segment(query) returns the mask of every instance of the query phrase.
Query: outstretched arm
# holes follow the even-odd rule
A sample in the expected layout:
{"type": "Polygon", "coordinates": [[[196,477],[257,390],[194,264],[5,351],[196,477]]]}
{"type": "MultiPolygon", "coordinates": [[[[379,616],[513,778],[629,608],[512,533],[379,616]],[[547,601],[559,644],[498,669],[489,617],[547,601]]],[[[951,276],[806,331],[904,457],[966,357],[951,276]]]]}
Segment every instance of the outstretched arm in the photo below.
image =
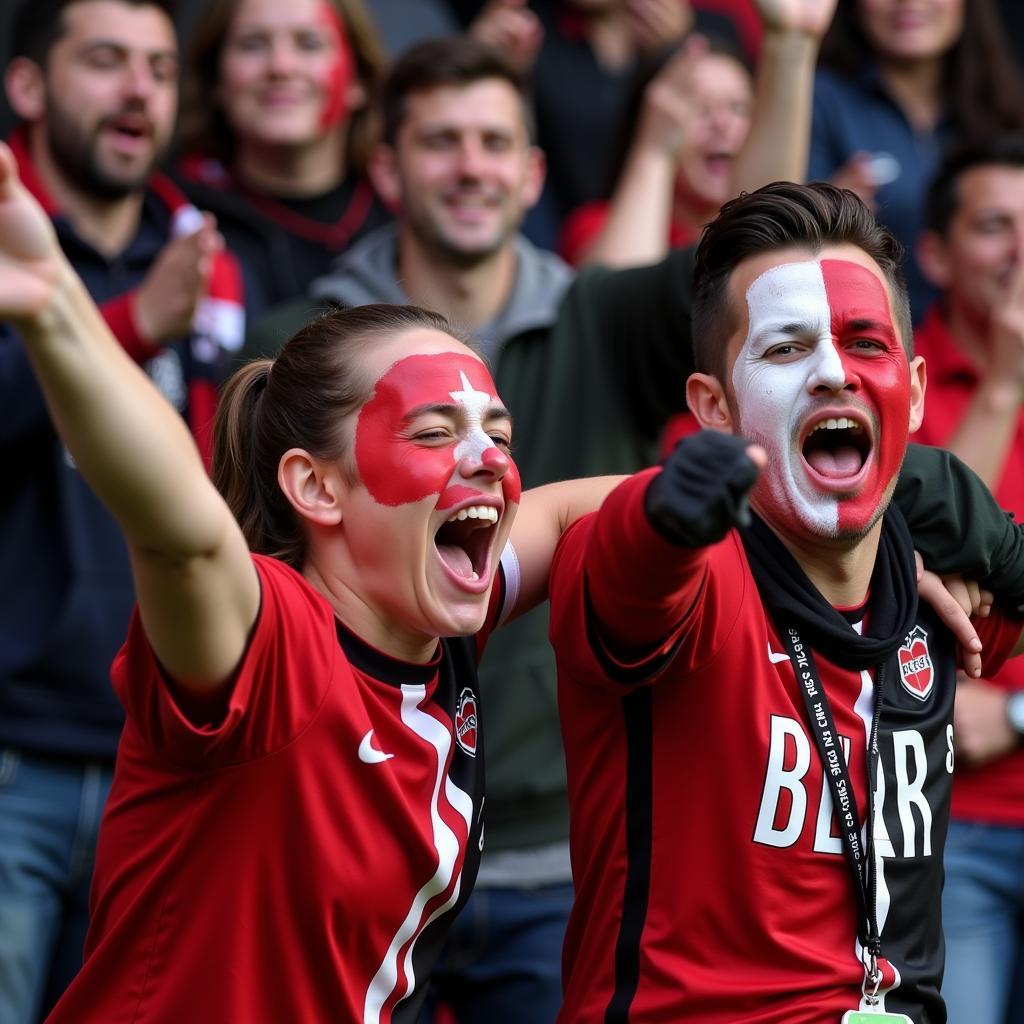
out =
{"type": "Polygon", "coordinates": [[[204,692],[226,681],[241,656],[260,603],[258,581],[239,528],[204,471],[185,425],[113,338],[91,299],[61,252],[49,220],[18,180],[10,149],[0,143],[0,315],[14,322],[22,338],[57,429],[87,481],[119,521],[129,546],[141,612],[147,634],[161,663],[182,686],[204,692]]]}
{"type": "Polygon", "coordinates": [[[660,469],[633,476],[612,493],[602,507],[591,532],[585,557],[587,589],[591,605],[609,653],[625,661],[640,658],[665,641],[681,622],[698,593],[704,549],[722,539],[732,527],[747,523],[749,515],[747,497],[766,458],[763,449],[733,435],[706,430],[681,440],[660,469]]]}
{"type": "Polygon", "coordinates": [[[597,509],[611,490],[625,478],[621,476],[602,476],[558,482],[531,489],[524,493],[512,530],[510,540],[519,562],[520,574],[519,597],[510,618],[514,618],[534,607],[547,598],[549,570],[561,535],[579,518],[597,509]]]}

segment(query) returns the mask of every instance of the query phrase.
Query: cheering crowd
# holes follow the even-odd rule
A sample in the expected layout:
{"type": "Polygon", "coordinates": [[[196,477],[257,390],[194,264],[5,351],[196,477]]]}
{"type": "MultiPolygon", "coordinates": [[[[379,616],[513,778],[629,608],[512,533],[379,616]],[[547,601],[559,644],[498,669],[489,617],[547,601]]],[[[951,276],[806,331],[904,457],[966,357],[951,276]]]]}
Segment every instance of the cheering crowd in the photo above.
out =
{"type": "Polygon", "coordinates": [[[4,86],[16,123],[0,154],[0,802],[0,1022],[287,1022],[790,1022],[1008,1024],[1024,1018],[1024,667],[1024,419],[1024,80],[994,0],[222,0],[23,0],[12,15],[4,86]]]}

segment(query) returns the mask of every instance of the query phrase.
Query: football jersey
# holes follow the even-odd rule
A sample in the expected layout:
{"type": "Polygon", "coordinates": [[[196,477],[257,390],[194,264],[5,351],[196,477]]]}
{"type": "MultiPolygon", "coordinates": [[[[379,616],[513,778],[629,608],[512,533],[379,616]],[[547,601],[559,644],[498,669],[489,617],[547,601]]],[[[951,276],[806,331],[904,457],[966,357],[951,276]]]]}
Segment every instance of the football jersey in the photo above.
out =
{"type": "MultiPolygon", "coordinates": [[[[693,560],[693,584],[663,629],[670,643],[636,665],[616,662],[605,650],[589,597],[610,584],[605,567],[621,562],[609,594],[632,608],[623,580],[654,563],[615,541],[618,519],[606,516],[606,532],[594,543],[596,516],[579,521],[562,539],[551,575],[552,635],[558,657],[560,708],[569,778],[572,859],[576,896],[563,956],[564,1022],[838,1023],[844,1011],[865,1008],[854,884],[842,850],[833,803],[790,660],[762,603],[738,534],[734,532],[693,560]]],[[[844,669],[815,654],[863,821],[867,812],[866,749],[874,714],[879,710],[879,767],[875,803],[876,906],[883,953],[882,1007],[924,1024],[946,1020],[938,990],[943,960],[939,901],[953,759],[952,724],[955,666],[953,639],[923,604],[915,626],[884,670],[879,694],[874,672],[844,669]]],[[[990,663],[1000,661],[1021,630],[995,616],[978,624],[990,663]]],[[[645,526],[655,560],[681,556],[645,526]]]]}
{"type": "Polygon", "coordinates": [[[472,888],[482,844],[483,776],[476,665],[480,647],[505,602],[505,571],[499,575],[484,630],[475,638],[443,639],[429,665],[398,661],[367,645],[338,622],[328,602],[293,570],[272,558],[253,556],[261,581],[261,612],[221,716],[204,726],[184,715],[146,640],[137,612],[113,671],[114,685],[128,712],[112,789],[100,835],[84,967],[49,1018],[52,1022],[272,1024],[321,1021],[410,1022],[416,1019],[424,985],[448,925],[472,888]]]}

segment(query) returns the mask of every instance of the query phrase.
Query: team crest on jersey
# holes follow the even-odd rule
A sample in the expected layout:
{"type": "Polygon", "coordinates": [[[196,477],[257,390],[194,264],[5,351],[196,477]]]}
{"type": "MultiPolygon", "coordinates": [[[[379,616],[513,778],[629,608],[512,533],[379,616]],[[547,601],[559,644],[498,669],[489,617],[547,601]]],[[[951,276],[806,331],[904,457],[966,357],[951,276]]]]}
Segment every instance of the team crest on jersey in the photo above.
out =
{"type": "Polygon", "coordinates": [[[469,755],[475,757],[477,748],[478,736],[478,727],[477,704],[474,692],[469,688],[464,688],[459,696],[455,719],[455,737],[459,746],[469,755]]]}
{"type": "Polygon", "coordinates": [[[926,700],[932,691],[934,680],[934,670],[927,643],[927,632],[918,625],[910,633],[898,651],[899,666],[902,683],[906,690],[916,698],[922,701],[926,700]]]}

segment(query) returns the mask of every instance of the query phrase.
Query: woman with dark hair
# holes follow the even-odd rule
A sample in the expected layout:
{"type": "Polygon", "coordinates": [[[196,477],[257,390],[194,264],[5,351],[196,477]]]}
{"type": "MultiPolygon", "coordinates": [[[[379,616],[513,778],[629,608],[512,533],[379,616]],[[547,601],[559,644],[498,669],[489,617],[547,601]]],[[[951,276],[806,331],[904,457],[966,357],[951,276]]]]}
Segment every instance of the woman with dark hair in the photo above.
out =
{"type": "Polygon", "coordinates": [[[377,128],[369,100],[383,72],[384,58],[369,11],[361,0],[208,0],[194,27],[184,76],[181,115],[181,155],[176,169],[180,182],[194,203],[215,213],[229,248],[239,256],[245,272],[246,309],[251,317],[268,306],[300,294],[345,246],[388,219],[364,173],[377,128]]]}
{"type": "Polygon", "coordinates": [[[0,144],[0,310],[18,326],[55,422],[77,465],[120,524],[131,555],[138,605],[111,677],[127,714],[97,853],[84,966],[49,1018],[55,1024],[89,1021],[385,1022],[414,1020],[444,933],[472,887],[482,844],[483,760],[475,665],[491,630],[544,598],[553,550],[563,528],[608,491],[610,479],[554,485],[524,495],[512,545],[506,545],[521,498],[518,474],[510,456],[511,422],[484,364],[439,315],[408,306],[366,306],[327,315],[301,330],[276,358],[244,366],[224,391],[215,437],[215,489],[181,420],[114,340],[60,251],[48,220],[17,180],[11,152],[0,144]]]}
{"type": "Polygon", "coordinates": [[[923,223],[923,198],[945,148],[960,141],[1024,127],[1024,83],[1007,47],[992,0],[939,0],[912,6],[901,0],[840,0],[832,26],[823,42],[814,95],[809,180],[827,179],[858,192],[906,248],[905,270],[915,319],[921,316],[935,294],[912,257],[923,223]]]}

